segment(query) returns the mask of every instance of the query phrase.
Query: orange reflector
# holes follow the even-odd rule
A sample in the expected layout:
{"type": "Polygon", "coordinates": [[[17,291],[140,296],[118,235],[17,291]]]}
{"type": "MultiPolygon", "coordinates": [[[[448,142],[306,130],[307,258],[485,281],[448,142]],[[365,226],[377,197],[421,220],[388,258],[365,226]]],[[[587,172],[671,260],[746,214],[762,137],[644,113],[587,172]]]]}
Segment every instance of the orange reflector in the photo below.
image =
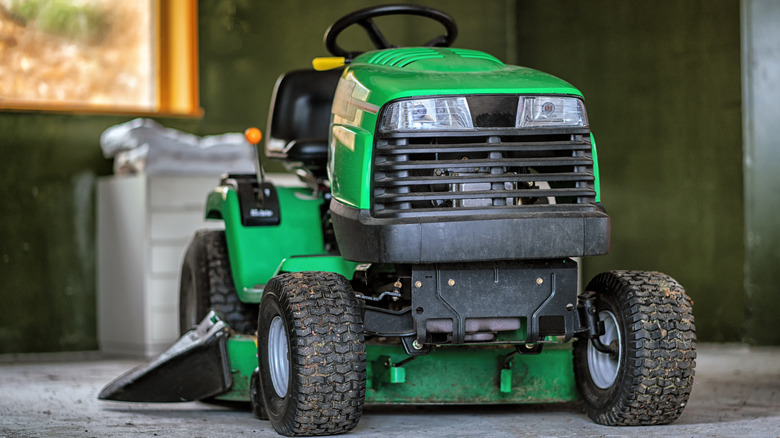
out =
{"type": "Polygon", "coordinates": [[[258,128],[254,127],[250,127],[244,133],[245,137],[250,144],[257,145],[261,141],[262,137],[262,133],[258,128]]]}

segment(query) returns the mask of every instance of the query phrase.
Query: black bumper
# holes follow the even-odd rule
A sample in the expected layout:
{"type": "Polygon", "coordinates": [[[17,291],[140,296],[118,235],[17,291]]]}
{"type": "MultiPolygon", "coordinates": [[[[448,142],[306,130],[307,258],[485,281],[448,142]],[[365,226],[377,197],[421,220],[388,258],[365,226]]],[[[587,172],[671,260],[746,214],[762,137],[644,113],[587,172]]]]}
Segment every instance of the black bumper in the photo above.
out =
{"type": "Polygon", "coordinates": [[[536,259],[600,255],[608,253],[610,241],[610,218],[600,205],[590,211],[529,213],[525,212],[510,212],[499,215],[486,215],[391,218],[375,218],[366,210],[356,209],[332,200],[330,207],[334,228],[342,256],[347,260],[377,263],[436,263],[536,259]]]}

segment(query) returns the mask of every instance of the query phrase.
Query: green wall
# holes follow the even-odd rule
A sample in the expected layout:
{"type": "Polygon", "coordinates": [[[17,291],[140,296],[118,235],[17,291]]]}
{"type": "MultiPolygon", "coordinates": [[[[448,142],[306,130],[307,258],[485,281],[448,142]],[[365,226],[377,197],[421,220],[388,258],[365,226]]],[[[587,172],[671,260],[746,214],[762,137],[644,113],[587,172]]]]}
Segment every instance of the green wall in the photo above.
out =
{"type": "MultiPolygon", "coordinates": [[[[744,261],[739,56],[739,9],[736,1],[511,1],[424,1],[451,13],[461,25],[457,46],[486,50],[505,60],[545,70],[569,80],[584,92],[601,159],[603,200],[613,219],[612,254],[586,261],[586,274],[616,268],[661,270],[677,277],[693,296],[700,340],[733,341],[742,339],[745,322],[742,265],[744,261]]],[[[0,309],[0,353],[96,349],[94,190],[96,177],[111,173],[111,163],[101,156],[98,139],[103,130],[132,117],[0,112],[0,155],[3,163],[0,175],[0,309]]],[[[283,71],[308,67],[311,57],[326,55],[322,42],[323,31],[333,20],[350,11],[378,2],[352,0],[335,2],[298,1],[200,0],[200,82],[203,119],[158,119],[162,124],[202,135],[240,131],[252,124],[264,128],[273,82],[283,71]]],[[[416,20],[390,22],[388,37],[403,44],[430,39],[416,20]]]]}
{"type": "Polygon", "coordinates": [[[96,349],[95,308],[95,269],[94,188],[96,174],[110,172],[110,163],[100,155],[95,136],[118,119],[57,115],[0,113],[0,155],[3,165],[0,174],[0,296],[0,353],[96,349]]]}
{"type": "Polygon", "coordinates": [[[550,1],[521,2],[518,11],[519,63],[539,68],[567,79],[584,93],[590,120],[597,141],[602,185],[602,201],[612,219],[611,254],[585,260],[585,278],[608,269],[658,270],[674,276],[693,298],[699,340],[708,341],[740,341],[745,331],[743,220],[739,3],[735,1],[587,1],[554,0],[550,1]]]}

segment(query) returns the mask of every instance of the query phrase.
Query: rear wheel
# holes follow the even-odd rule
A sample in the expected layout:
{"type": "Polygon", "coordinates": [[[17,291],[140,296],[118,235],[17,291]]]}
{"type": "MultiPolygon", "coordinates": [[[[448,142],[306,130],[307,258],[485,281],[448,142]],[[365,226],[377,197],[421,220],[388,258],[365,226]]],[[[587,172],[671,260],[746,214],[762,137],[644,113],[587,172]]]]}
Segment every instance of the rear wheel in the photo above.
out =
{"type": "Polygon", "coordinates": [[[681,414],[688,400],[693,383],[696,354],[695,350],[696,338],[691,302],[680,285],[669,276],[654,272],[626,271],[614,271],[598,274],[585,289],[597,293],[596,306],[600,320],[604,322],[605,333],[600,337],[602,344],[615,346],[614,354],[599,352],[588,339],[578,339],[574,345],[575,378],[587,414],[594,421],[600,424],[617,426],[667,424],[677,419],[681,414]]]}
{"type": "Polygon", "coordinates": [[[180,302],[179,317],[181,335],[200,322],[211,309],[217,312],[224,321],[235,331],[242,334],[252,334],[256,331],[257,315],[257,304],[245,304],[239,300],[232,278],[224,230],[201,230],[196,232],[185,254],[181,272],[180,287],[180,302]]]}
{"type": "Polygon", "coordinates": [[[278,275],[266,285],[260,305],[258,336],[259,379],[266,412],[274,428],[278,433],[289,436],[333,435],[346,432],[354,428],[361,417],[365,394],[366,366],[364,339],[360,309],[349,282],[342,275],[326,272],[300,272],[278,275]]]}

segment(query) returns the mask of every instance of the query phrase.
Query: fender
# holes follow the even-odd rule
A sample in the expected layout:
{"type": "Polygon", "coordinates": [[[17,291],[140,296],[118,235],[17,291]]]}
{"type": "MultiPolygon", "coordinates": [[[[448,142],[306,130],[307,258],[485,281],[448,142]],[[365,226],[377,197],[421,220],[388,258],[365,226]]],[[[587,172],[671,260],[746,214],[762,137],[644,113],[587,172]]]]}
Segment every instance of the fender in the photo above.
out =
{"type": "Polygon", "coordinates": [[[281,219],[277,225],[245,226],[242,222],[238,191],[232,184],[224,184],[214,189],[207,197],[205,212],[206,219],[222,220],[225,225],[225,232],[232,276],[240,300],[249,303],[259,303],[263,288],[266,282],[277,273],[278,269],[284,260],[296,256],[319,256],[328,254],[324,248],[320,215],[323,198],[313,196],[308,189],[295,187],[276,187],[281,219]]]}
{"type": "Polygon", "coordinates": [[[327,256],[296,256],[284,259],[277,269],[275,275],[283,273],[309,271],[334,272],[342,275],[349,280],[353,280],[355,269],[360,263],[348,261],[339,256],[325,255],[327,256]]]}

